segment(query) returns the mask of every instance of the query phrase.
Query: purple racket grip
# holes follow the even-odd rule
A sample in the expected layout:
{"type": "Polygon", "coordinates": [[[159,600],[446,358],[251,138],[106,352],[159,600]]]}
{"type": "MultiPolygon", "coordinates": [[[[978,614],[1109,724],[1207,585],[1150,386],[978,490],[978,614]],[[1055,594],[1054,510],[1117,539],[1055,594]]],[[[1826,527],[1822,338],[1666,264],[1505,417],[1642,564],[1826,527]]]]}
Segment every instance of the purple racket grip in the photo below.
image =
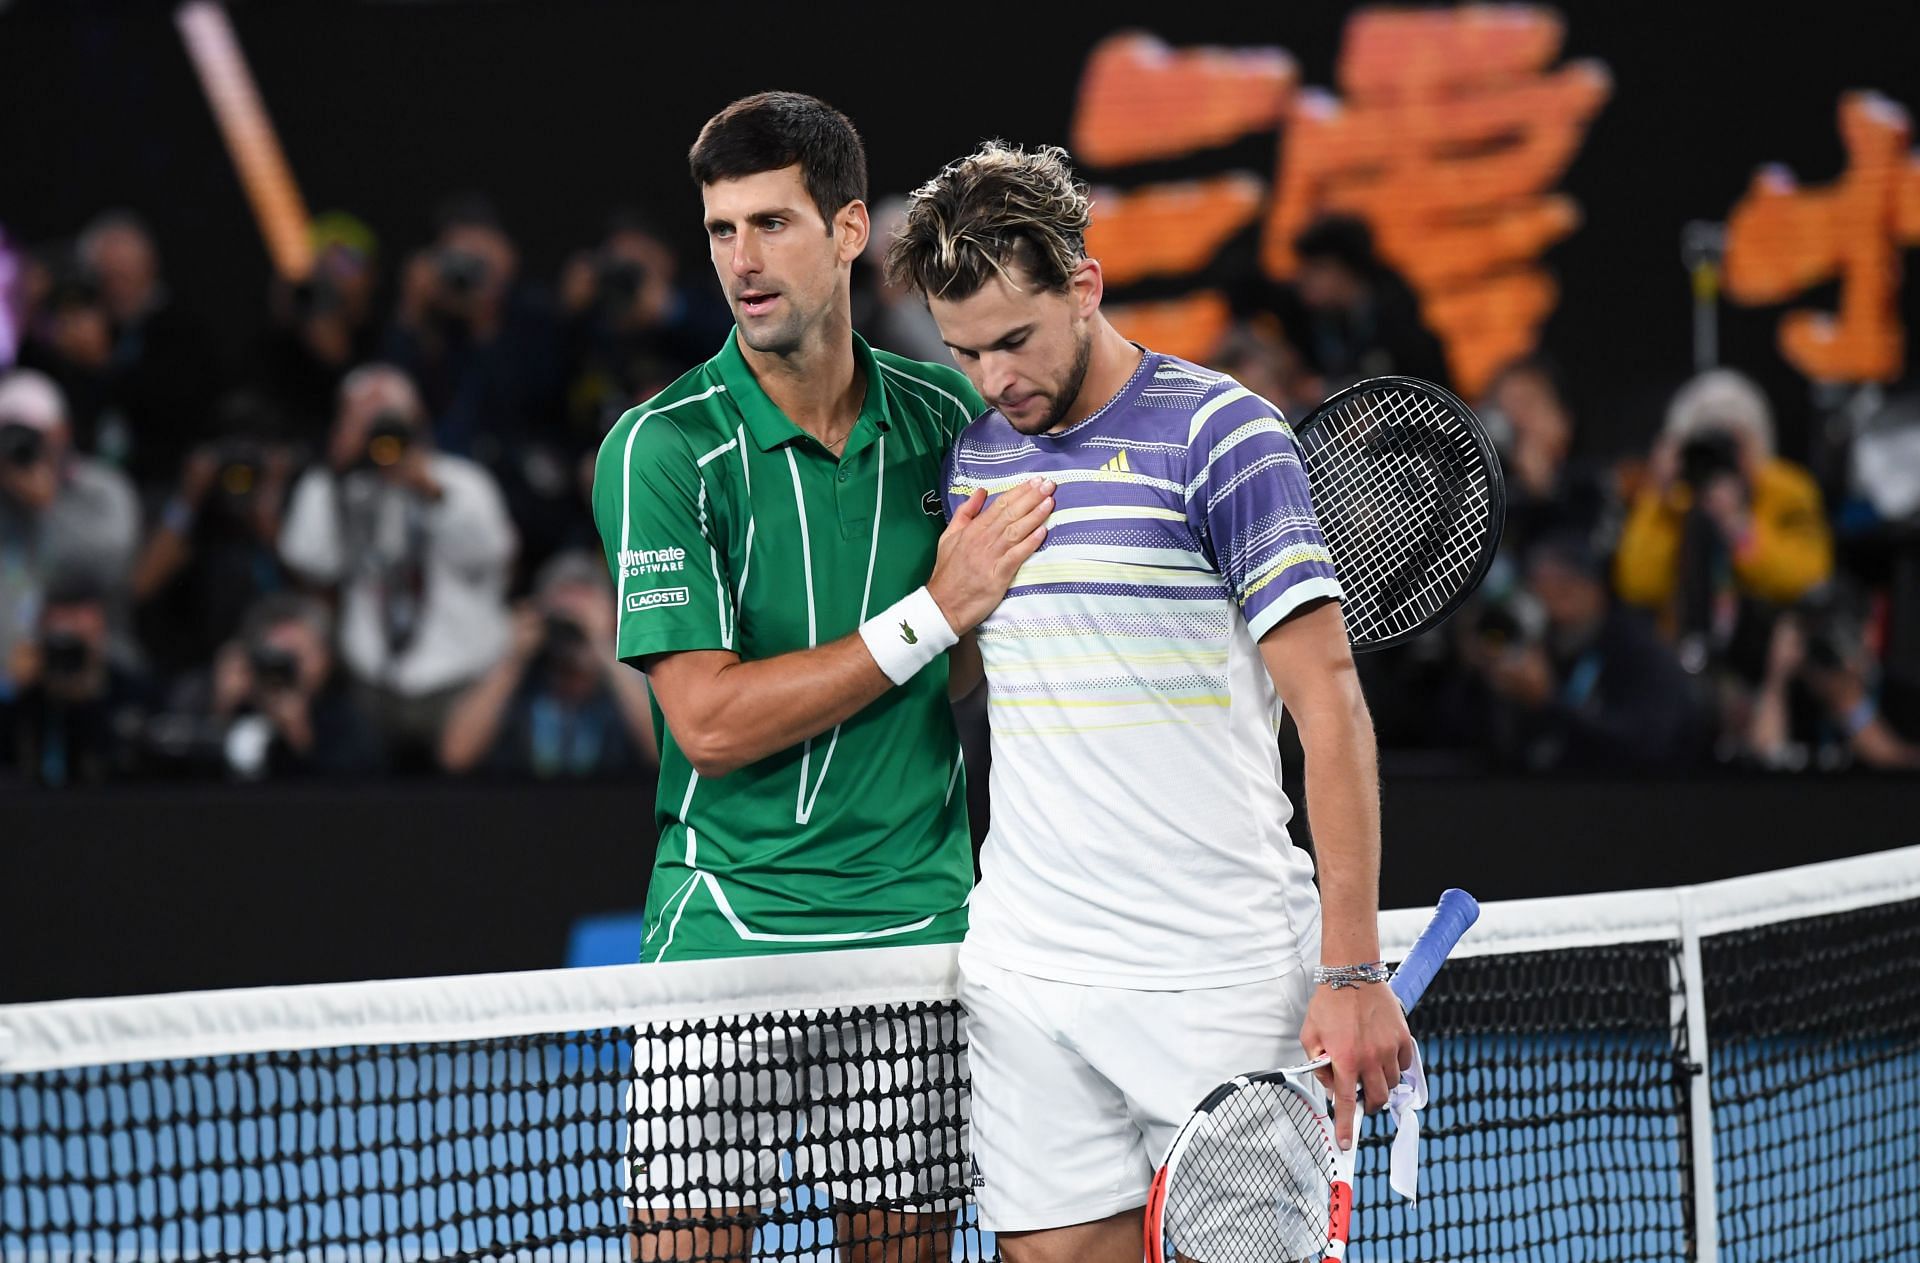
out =
{"type": "Polygon", "coordinates": [[[1464,890],[1450,888],[1443,893],[1432,917],[1389,984],[1406,1012],[1413,1010],[1453,948],[1478,918],[1480,909],[1476,900],[1464,890]]]}

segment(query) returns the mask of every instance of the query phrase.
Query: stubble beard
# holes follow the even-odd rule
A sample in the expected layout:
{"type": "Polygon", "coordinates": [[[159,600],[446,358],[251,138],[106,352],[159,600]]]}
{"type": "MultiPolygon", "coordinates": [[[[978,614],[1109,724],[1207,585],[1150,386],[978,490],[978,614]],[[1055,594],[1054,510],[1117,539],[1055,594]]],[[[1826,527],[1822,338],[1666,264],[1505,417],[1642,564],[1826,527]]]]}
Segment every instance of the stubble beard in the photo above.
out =
{"type": "Polygon", "coordinates": [[[1058,391],[1051,397],[1049,409],[1033,429],[1024,431],[1029,434],[1044,434],[1060,426],[1076,404],[1081,393],[1090,364],[1092,345],[1092,333],[1089,329],[1081,338],[1075,352],[1074,360],[1058,391]]]}

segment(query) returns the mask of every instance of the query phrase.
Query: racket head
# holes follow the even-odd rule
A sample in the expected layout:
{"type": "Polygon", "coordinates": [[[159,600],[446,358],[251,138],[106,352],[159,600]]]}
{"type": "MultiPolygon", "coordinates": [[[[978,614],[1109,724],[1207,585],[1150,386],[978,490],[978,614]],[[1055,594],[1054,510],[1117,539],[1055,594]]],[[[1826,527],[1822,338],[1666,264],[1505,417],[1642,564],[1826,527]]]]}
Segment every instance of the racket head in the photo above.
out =
{"type": "Polygon", "coordinates": [[[1353,1153],[1338,1151],[1330,1103],[1314,1074],[1317,1064],[1238,1076],[1214,1089],[1183,1125],[1153,1183],[1145,1216],[1147,1263],[1161,1263],[1183,1257],[1215,1263],[1270,1263],[1274,1260],[1321,1260],[1344,1252],[1352,1202],[1353,1153]]]}
{"type": "Polygon", "coordinates": [[[1501,462],[1483,425],[1464,401],[1434,383],[1401,375],[1365,379],[1332,395],[1296,428],[1317,516],[1344,591],[1343,610],[1354,651],[1367,653],[1400,645],[1446,621],[1481,584],[1492,564],[1505,523],[1506,495],[1501,462]]]}

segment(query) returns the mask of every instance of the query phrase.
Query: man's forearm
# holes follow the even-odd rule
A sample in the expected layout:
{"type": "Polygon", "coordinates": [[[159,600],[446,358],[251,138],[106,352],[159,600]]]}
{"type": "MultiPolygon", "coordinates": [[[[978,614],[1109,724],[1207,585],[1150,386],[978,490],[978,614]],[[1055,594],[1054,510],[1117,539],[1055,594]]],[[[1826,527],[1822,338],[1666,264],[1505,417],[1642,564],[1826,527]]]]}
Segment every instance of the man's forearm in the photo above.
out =
{"type": "Polygon", "coordinates": [[[511,652],[457,700],[451,710],[443,731],[441,746],[442,765],[448,771],[458,773],[469,771],[484,758],[497,739],[503,717],[523,677],[525,662],[511,652]]]}
{"type": "Polygon", "coordinates": [[[651,664],[649,674],[675,740],[701,776],[718,777],[831,730],[881,697],[893,686],[857,632],[819,647],[760,660],[740,660],[730,653],[699,651],[668,655],[651,664]]]}
{"type": "Polygon", "coordinates": [[[1310,716],[1297,716],[1306,758],[1305,782],[1323,905],[1321,948],[1322,963],[1340,965],[1379,960],[1378,901],[1380,858],[1380,800],[1376,749],[1370,718],[1356,686],[1348,698],[1310,716]]]}

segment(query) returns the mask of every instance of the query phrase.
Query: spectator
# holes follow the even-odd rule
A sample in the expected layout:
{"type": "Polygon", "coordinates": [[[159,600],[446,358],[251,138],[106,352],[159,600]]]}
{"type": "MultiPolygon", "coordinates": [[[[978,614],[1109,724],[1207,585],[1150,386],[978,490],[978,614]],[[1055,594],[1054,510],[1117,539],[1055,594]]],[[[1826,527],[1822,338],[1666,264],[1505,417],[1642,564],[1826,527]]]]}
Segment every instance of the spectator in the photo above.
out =
{"type": "Polygon", "coordinates": [[[1752,702],[1744,732],[1746,753],[1768,768],[1801,770],[1810,766],[1827,767],[1850,762],[1878,770],[1920,769],[1920,745],[1905,739],[1880,710],[1874,687],[1875,674],[1860,623],[1840,600],[1810,601],[1776,619],[1772,631],[1766,672],[1752,702]]]}
{"type": "Polygon", "coordinates": [[[276,546],[293,462],[288,449],[261,440],[278,428],[264,399],[241,391],[222,401],[217,426],[223,437],[196,450],[185,462],[178,484],[153,525],[133,571],[132,592],[136,607],[136,624],[154,670],[165,678],[208,662],[216,648],[236,634],[246,609],[261,595],[284,586],[276,546]]]}
{"type": "Polygon", "coordinates": [[[565,424],[521,444],[505,487],[523,540],[522,564],[532,568],[562,549],[599,547],[589,504],[577,491],[578,470],[590,467],[601,440],[622,411],[655,394],[699,362],[732,330],[725,307],[681,284],[676,256],[645,220],[633,211],[614,214],[599,247],[573,255],[562,273],[561,296],[565,314],[566,395],[565,424]]]}
{"type": "Polygon", "coordinates": [[[1481,415],[1500,446],[1508,499],[1504,546],[1523,557],[1532,543],[1565,530],[1583,534],[1599,544],[1609,504],[1607,479],[1573,460],[1576,426],[1556,369],[1545,357],[1536,355],[1510,363],[1496,375],[1481,406],[1481,415]]]}
{"type": "Polygon", "coordinates": [[[159,252],[144,224],[128,211],[112,211],[97,218],[81,233],[69,268],[45,300],[37,335],[21,362],[44,370],[61,384],[71,402],[76,447],[125,470],[142,492],[165,491],[188,449],[202,435],[219,384],[219,367],[208,331],[173,303],[163,280],[159,252]]]}
{"type": "Polygon", "coordinates": [[[1757,680],[1765,657],[1764,620],[1756,605],[1786,606],[1799,600],[1830,577],[1834,553],[1818,487],[1807,470],[1774,454],[1771,409],[1755,383],[1731,370],[1714,370],[1695,377],[1676,394],[1651,457],[1645,483],[1633,498],[1619,544],[1614,571],[1615,586],[1624,601],[1657,612],[1664,628],[1680,640],[1683,660],[1691,671],[1703,669],[1710,658],[1723,657],[1757,680]]]}
{"type": "Polygon", "coordinates": [[[1257,394],[1280,406],[1286,416],[1297,422],[1307,417],[1333,390],[1305,349],[1312,339],[1310,316],[1296,286],[1273,282],[1257,272],[1237,278],[1226,287],[1232,323],[1206,362],[1209,366],[1228,373],[1257,394]]]}
{"type": "Polygon", "coordinates": [[[709,357],[713,344],[727,332],[726,313],[681,284],[676,256],[644,218],[630,210],[615,214],[599,247],[573,255],[564,270],[560,292],[567,322],[568,391],[568,436],[574,452],[596,447],[613,420],[634,404],[658,392],[680,375],[709,357]]]}
{"type": "Polygon", "coordinates": [[[883,198],[873,206],[868,244],[853,268],[851,298],[853,323],[871,345],[916,360],[948,363],[951,355],[924,300],[913,292],[886,284],[884,259],[906,216],[906,198],[895,195],[883,198]]]}
{"type": "Polygon", "coordinates": [[[645,675],[621,663],[615,650],[614,595],[603,563],[589,552],[556,555],[541,571],[533,600],[516,614],[512,647],[499,663],[454,705],[441,744],[441,765],[456,773],[478,769],[549,779],[618,776],[658,762],[645,675]]]}
{"type": "Polygon", "coordinates": [[[109,616],[111,658],[125,666],[138,660],[127,625],[126,585],[139,534],[139,506],[128,479],[97,461],[73,452],[65,402],[60,390],[45,374],[18,368],[0,380],[0,701],[15,689],[19,670],[15,655],[38,628],[47,585],[57,575],[85,582],[101,593],[109,616]]]}
{"type": "Polygon", "coordinates": [[[1528,634],[1524,620],[1515,620],[1514,634],[1504,641],[1470,640],[1465,658],[1492,699],[1487,721],[1492,745],[1506,758],[1529,768],[1684,767],[1700,754],[1702,735],[1689,681],[1637,612],[1611,603],[1603,566],[1584,536],[1564,532],[1537,543],[1527,558],[1526,587],[1545,620],[1540,636],[1528,634]]]}
{"type": "Polygon", "coordinates": [[[367,365],[350,374],[343,383],[327,463],[305,473],[295,486],[280,539],[282,560],[307,582],[340,587],[342,657],[401,766],[419,766],[436,752],[446,711],[463,688],[495,662],[510,642],[505,593],[516,540],[499,488],[489,474],[473,461],[435,450],[420,400],[406,374],[389,365],[367,365]]]}
{"type": "Polygon", "coordinates": [[[1305,311],[1304,352],[1334,390],[1355,380],[1389,374],[1407,375],[1445,385],[1450,382],[1442,345],[1423,322],[1417,297],[1405,281],[1377,256],[1370,228],[1360,219],[1329,215],[1308,226],[1293,242],[1298,261],[1294,282],[1305,311]]]}
{"type": "Polygon", "coordinates": [[[1232,325],[1207,361],[1209,366],[1230,374],[1248,389],[1280,407],[1284,414],[1295,422],[1305,419],[1326,397],[1325,381],[1311,368],[1297,346],[1286,336],[1282,319],[1264,310],[1239,320],[1232,325]]]}
{"type": "Polygon", "coordinates": [[[16,650],[14,680],[18,690],[10,703],[0,704],[0,765],[16,765],[27,779],[50,787],[100,783],[123,775],[133,768],[146,692],[142,680],[109,660],[108,608],[102,592],[83,578],[62,579],[48,589],[35,636],[16,650]]]}
{"type": "Polygon", "coordinates": [[[286,429],[276,436],[314,452],[323,448],[339,383],[353,366],[376,358],[379,338],[374,309],[378,279],[378,240],[364,222],[335,210],[316,216],[309,227],[314,254],[312,274],[297,284],[275,277],[269,295],[270,326],[259,339],[249,360],[257,369],[256,387],[269,398],[286,429]]]}
{"type": "Polygon", "coordinates": [[[241,635],[218,650],[209,682],[198,691],[204,711],[224,734],[219,747],[224,764],[234,774],[247,779],[370,774],[381,769],[384,761],[379,733],[333,664],[331,619],[324,603],[311,596],[283,592],[265,597],[248,612],[241,635]]]}
{"type": "Polygon", "coordinates": [[[439,214],[435,245],[411,257],[403,270],[397,318],[386,339],[386,357],[410,375],[425,401],[436,445],[446,454],[474,458],[500,475],[505,473],[518,443],[529,433],[548,427],[558,414],[564,384],[559,329],[549,308],[518,282],[518,253],[491,205],[478,196],[464,195],[449,202],[439,214]]]}

